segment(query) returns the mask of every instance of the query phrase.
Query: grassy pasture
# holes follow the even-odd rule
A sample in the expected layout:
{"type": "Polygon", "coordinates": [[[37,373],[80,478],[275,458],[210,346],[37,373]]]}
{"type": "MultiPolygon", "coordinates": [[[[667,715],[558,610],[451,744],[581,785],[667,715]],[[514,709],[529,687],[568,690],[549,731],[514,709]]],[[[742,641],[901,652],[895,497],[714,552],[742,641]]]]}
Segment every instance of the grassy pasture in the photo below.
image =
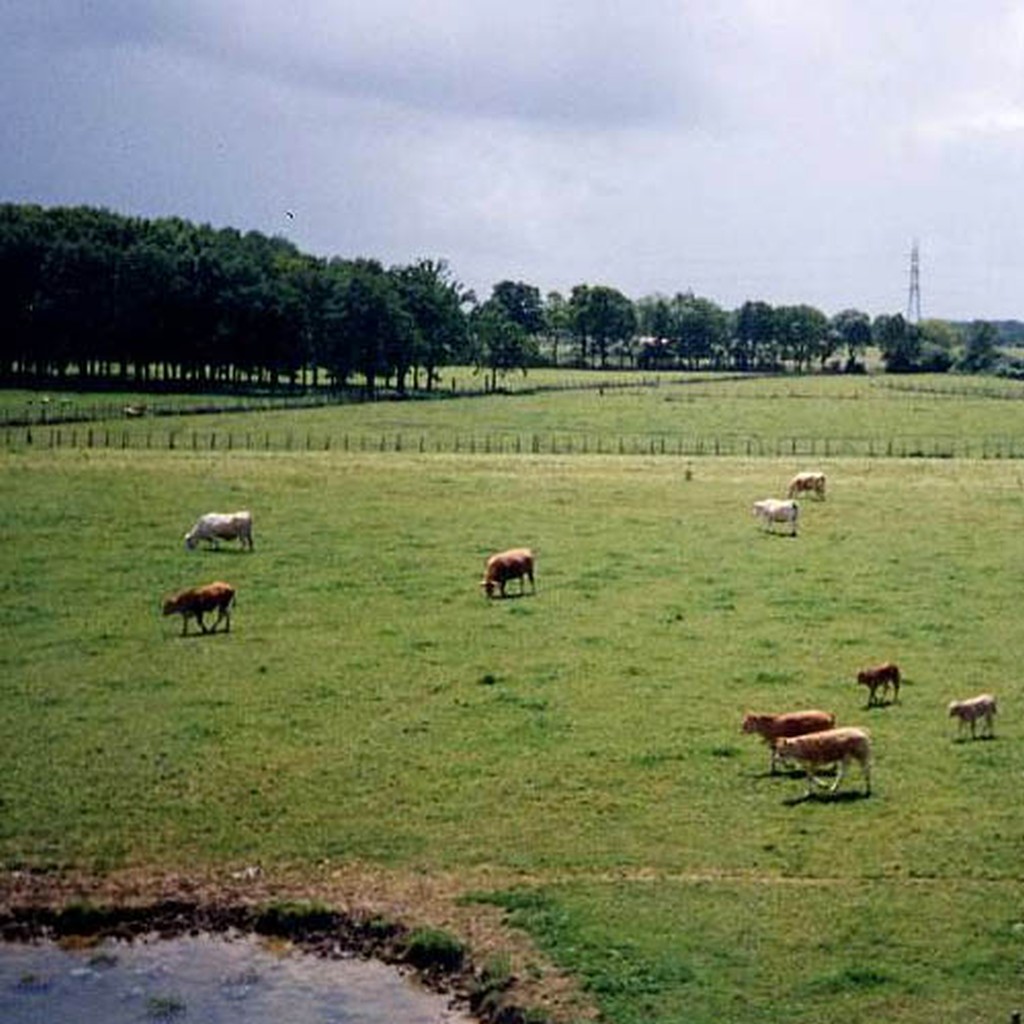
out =
{"type": "MultiPolygon", "coordinates": [[[[503,884],[466,898],[499,904],[584,981],[611,1021],[862,1021],[1003,1020],[1019,1002],[1024,957],[1022,753],[1019,588],[1024,556],[1022,473],[1014,461],[832,459],[828,501],[806,500],[800,538],[764,535],[748,512],[751,499],[779,492],[794,467],[790,460],[514,457],[13,450],[0,456],[4,516],[0,549],[0,679],[0,862],[8,869],[311,865],[366,860],[411,873],[486,871],[503,884]],[[838,799],[805,801],[800,777],[768,777],[766,749],[738,732],[742,712],[816,705],[872,730],[876,746],[875,795],[863,800],[856,769],[838,799]],[[232,635],[180,640],[178,622],[159,617],[159,597],[170,588],[226,578],[240,589],[232,635]],[[180,539],[198,510],[245,506],[256,511],[256,553],[184,551],[180,539]],[[487,603],[476,587],[485,553],[514,542],[538,549],[538,595],[487,603]],[[985,689],[1001,698],[995,742],[955,742],[945,702],[985,689]],[[901,705],[868,710],[852,676],[860,665],[898,659],[907,677],[901,705]]],[[[487,400],[480,414],[548,415],[525,399],[487,400]]],[[[769,397],[733,401],[794,411],[829,397],[769,397]]],[[[390,407],[390,416],[471,415],[441,404],[390,407]]],[[[648,421],[668,407],[726,415],[646,393],[648,421]]],[[[558,396],[571,415],[603,396],[558,396]]]]}

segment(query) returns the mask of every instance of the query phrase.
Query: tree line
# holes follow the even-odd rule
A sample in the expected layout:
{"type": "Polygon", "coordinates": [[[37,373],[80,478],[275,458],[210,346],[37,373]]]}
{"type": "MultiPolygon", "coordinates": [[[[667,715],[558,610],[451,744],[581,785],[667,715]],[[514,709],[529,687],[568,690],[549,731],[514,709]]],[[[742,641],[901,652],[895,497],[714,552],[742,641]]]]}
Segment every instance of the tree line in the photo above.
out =
{"type": "Polygon", "coordinates": [[[857,371],[868,348],[877,347],[888,371],[993,370],[1000,359],[997,327],[980,321],[964,326],[936,320],[912,325],[899,314],[874,317],[852,308],[831,317],[809,305],[777,306],[754,300],[731,312],[691,292],[630,299],[612,286],[579,284],[567,296],[522,282],[501,281],[483,301],[456,280],[445,260],[427,259],[388,268],[372,259],[309,256],[284,238],[194,224],[180,218],[139,219],[96,208],[1,204],[0,225],[0,382],[12,384],[74,377],[81,382],[185,388],[348,386],[356,380],[372,394],[383,382],[398,391],[434,389],[445,366],[474,364],[495,388],[501,375],[539,365],[776,371],[821,368],[857,371]]]}

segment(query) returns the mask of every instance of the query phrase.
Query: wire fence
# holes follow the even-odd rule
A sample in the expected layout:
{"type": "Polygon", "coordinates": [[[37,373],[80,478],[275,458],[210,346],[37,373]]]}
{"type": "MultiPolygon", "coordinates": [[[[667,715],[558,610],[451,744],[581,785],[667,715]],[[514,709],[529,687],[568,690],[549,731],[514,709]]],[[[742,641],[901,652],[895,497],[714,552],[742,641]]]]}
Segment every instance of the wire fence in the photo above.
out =
{"type": "Polygon", "coordinates": [[[953,436],[840,437],[709,435],[546,433],[319,433],[288,430],[243,430],[146,427],[82,426],[73,425],[2,427],[5,449],[86,449],[157,450],[203,452],[325,452],[431,453],[505,455],[595,455],[668,456],[693,458],[723,456],[825,458],[838,457],[956,459],[1015,459],[1024,457],[1024,436],[957,437],[953,436]]]}

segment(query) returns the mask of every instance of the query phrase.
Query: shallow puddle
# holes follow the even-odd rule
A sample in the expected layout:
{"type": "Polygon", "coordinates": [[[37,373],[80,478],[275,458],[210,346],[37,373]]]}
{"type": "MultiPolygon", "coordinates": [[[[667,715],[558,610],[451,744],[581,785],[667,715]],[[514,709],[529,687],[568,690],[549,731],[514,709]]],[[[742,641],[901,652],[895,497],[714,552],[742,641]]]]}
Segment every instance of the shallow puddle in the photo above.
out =
{"type": "Polygon", "coordinates": [[[303,953],[285,944],[271,943],[252,937],[199,936],[128,943],[109,939],[85,950],[65,950],[53,944],[0,943],[0,1020],[5,1024],[78,1024],[83,1021],[122,1024],[165,1022],[220,1024],[466,1024],[472,1019],[448,1008],[448,998],[424,990],[384,963],[354,959],[329,959],[303,953]]]}

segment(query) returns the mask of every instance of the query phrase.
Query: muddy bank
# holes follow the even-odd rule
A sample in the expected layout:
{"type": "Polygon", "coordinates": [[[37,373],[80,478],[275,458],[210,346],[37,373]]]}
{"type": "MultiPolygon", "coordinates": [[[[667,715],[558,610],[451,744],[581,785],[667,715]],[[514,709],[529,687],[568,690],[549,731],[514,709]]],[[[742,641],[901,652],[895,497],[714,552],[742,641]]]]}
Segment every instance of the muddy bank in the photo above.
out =
{"type": "Polygon", "coordinates": [[[0,939],[10,941],[51,940],[65,945],[86,944],[103,939],[130,940],[239,933],[286,941],[309,955],[325,958],[372,958],[414,973],[424,986],[449,998],[452,1005],[486,1024],[550,1024],[592,1017],[569,981],[538,961],[521,936],[507,932],[489,907],[475,907],[471,913],[446,880],[395,876],[368,868],[336,871],[312,883],[281,878],[270,882],[255,868],[217,878],[150,877],[134,874],[98,879],[56,873],[0,872],[0,939]]]}

